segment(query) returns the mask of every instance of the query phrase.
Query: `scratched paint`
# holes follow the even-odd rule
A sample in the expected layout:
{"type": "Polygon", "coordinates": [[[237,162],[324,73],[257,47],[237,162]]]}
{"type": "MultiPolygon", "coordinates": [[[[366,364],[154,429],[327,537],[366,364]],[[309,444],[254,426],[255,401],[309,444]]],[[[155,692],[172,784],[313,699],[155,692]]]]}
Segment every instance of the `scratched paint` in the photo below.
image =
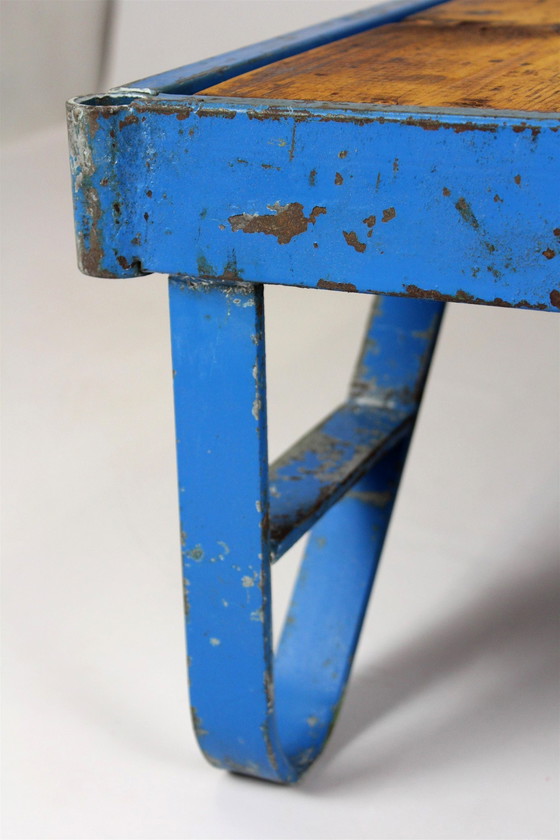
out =
{"type": "Polygon", "coordinates": [[[331,107],[301,102],[295,107],[243,100],[211,103],[203,98],[159,98],[132,94],[111,99],[96,98],[70,104],[69,121],[73,149],[75,210],[81,266],[85,272],[105,276],[126,276],[155,271],[228,281],[236,280],[317,287],[322,280],[361,292],[403,295],[435,291],[445,300],[490,303],[500,299],[510,306],[553,309],[558,289],[556,219],[560,218],[556,184],[560,178],[557,136],[560,125],[555,117],[417,113],[371,106],[331,107]],[[543,180],[540,161],[546,159],[549,175],[543,180]],[[212,179],[207,178],[207,161],[212,160],[212,179]]]}
{"type": "Polygon", "coordinates": [[[266,456],[266,407],[262,287],[245,283],[226,286],[172,277],[170,289],[184,579],[188,605],[187,624],[191,701],[196,710],[195,730],[203,752],[212,765],[276,781],[294,782],[318,756],[335,721],[390,515],[442,311],[440,303],[395,299],[377,300],[348,401],[269,468],[266,456]],[[273,681],[270,582],[270,564],[315,522],[319,532],[313,534],[277,655],[273,681]],[[257,394],[261,406],[257,420],[250,411],[257,394]],[[303,666],[306,679],[293,679],[303,666]],[[352,560],[340,564],[341,555],[352,560]]]}

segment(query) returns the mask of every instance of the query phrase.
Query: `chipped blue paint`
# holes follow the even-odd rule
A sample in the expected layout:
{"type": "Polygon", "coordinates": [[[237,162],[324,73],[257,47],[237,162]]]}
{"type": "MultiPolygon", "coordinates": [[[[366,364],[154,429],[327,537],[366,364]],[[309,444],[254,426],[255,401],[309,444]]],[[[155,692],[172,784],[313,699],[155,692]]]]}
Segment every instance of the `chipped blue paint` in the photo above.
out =
{"type": "Polygon", "coordinates": [[[409,406],[408,410],[393,410],[370,405],[357,400],[351,400],[343,405],[300,441],[271,467],[270,484],[270,512],[272,549],[274,557],[280,556],[304,534],[314,522],[318,520],[337,498],[342,497],[346,491],[369,466],[410,431],[415,412],[414,406],[409,406]]]}
{"type": "Polygon", "coordinates": [[[543,116],[426,113],[384,108],[186,97],[131,97],[118,105],[107,99],[77,101],[68,108],[73,144],[75,207],[81,265],[86,272],[108,276],[131,276],[143,272],[182,273],[190,276],[394,294],[555,310],[560,305],[558,284],[560,207],[559,118],[543,116]]]}
{"type": "Polygon", "coordinates": [[[390,0],[374,7],[361,10],[290,33],[163,73],[136,81],[117,89],[148,91],[153,94],[160,93],[191,94],[235,76],[302,52],[361,32],[379,25],[398,21],[411,14],[438,5],[448,0],[390,0]]]}

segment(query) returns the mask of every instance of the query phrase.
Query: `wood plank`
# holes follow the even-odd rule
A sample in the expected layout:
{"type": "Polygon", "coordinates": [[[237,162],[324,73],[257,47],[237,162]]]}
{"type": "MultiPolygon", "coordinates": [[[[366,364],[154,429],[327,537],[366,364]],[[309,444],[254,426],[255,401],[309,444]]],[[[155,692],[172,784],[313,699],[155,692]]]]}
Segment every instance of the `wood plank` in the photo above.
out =
{"type": "Polygon", "coordinates": [[[307,100],[441,108],[476,108],[550,113],[560,111],[560,2],[556,0],[452,0],[447,3],[412,16],[400,22],[379,27],[271,64],[201,91],[205,95],[267,99],[307,100]]]}

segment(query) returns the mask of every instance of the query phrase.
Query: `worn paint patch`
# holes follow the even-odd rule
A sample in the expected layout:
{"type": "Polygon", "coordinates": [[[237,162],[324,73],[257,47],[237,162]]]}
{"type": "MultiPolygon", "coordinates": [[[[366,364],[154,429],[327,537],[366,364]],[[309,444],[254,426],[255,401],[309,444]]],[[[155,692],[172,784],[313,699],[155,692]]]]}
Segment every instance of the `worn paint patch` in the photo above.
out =
{"type": "Polygon", "coordinates": [[[204,557],[204,551],[200,545],[196,545],[192,550],[185,552],[186,557],[190,558],[196,562],[201,562],[204,557]]]}
{"type": "Polygon", "coordinates": [[[199,715],[195,707],[191,705],[190,710],[193,724],[193,728],[197,737],[199,738],[208,734],[208,730],[204,729],[202,720],[199,715]]]}
{"type": "Polygon", "coordinates": [[[464,221],[475,229],[479,229],[479,223],[470,205],[463,196],[455,203],[455,208],[457,209],[464,221]]]}
{"type": "Polygon", "coordinates": [[[347,495],[348,498],[352,498],[370,505],[377,507],[382,508],[392,501],[394,494],[388,491],[384,492],[350,490],[347,495]]]}
{"type": "Polygon", "coordinates": [[[476,297],[460,288],[454,295],[442,293],[436,290],[428,290],[422,289],[415,285],[407,285],[405,288],[405,293],[413,297],[443,302],[453,302],[468,303],[484,305],[491,305],[509,308],[522,308],[538,310],[547,310],[547,305],[543,303],[533,304],[524,299],[514,303],[509,302],[497,297],[492,300],[487,300],[476,297]]]}
{"type": "Polygon", "coordinates": [[[357,252],[362,253],[366,250],[366,244],[358,240],[357,234],[353,231],[348,232],[343,230],[343,235],[345,240],[348,245],[354,248],[357,252]]]}
{"type": "Polygon", "coordinates": [[[317,288],[331,290],[351,292],[356,292],[357,288],[355,284],[349,283],[343,283],[332,281],[325,279],[321,278],[317,284],[317,288]]]}
{"type": "Polygon", "coordinates": [[[129,125],[138,123],[138,117],[134,114],[128,114],[124,119],[119,121],[119,129],[121,130],[129,125]]]}
{"type": "Polygon", "coordinates": [[[252,214],[244,213],[230,216],[228,220],[234,232],[241,231],[245,233],[262,233],[276,237],[279,244],[287,244],[296,236],[306,231],[310,223],[314,225],[318,216],[327,213],[326,207],[314,206],[309,216],[304,216],[303,206],[299,201],[284,205],[277,202],[268,207],[274,214],[252,214]]]}

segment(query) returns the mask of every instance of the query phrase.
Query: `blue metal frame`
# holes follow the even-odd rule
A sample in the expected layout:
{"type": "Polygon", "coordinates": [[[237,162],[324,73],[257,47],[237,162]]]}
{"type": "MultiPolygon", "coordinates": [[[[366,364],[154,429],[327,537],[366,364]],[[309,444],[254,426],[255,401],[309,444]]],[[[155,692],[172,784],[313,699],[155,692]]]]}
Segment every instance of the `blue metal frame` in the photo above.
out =
{"type": "Polygon", "coordinates": [[[560,199],[559,114],[416,109],[341,103],[270,101],[196,96],[200,90],[239,73],[435,5],[434,0],[401,0],[102,94],[67,103],[79,265],[87,275],[128,278],[153,271],[169,273],[185,600],[193,722],[202,750],[214,765],[277,782],[294,782],[321,751],[339,709],[409,444],[446,300],[552,310],[560,309],[558,274],[560,199]],[[372,320],[347,400],[275,463],[268,466],[263,288],[265,283],[383,294],[374,301],[372,320]],[[270,565],[312,527],[287,622],[274,657],[270,599],[270,565]]]}
{"type": "Polygon", "coordinates": [[[559,261],[560,169],[558,142],[560,119],[548,116],[442,115],[359,106],[312,105],[231,100],[153,98],[148,101],[130,96],[119,104],[105,104],[103,99],[73,104],[69,109],[73,147],[76,222],[79,233],[79,257],[82,270],[97,276],[130,276],[153,271],[219,280],[236,280],[425,297],[435,299],[553,310],[560,307],[559,261]]]}

